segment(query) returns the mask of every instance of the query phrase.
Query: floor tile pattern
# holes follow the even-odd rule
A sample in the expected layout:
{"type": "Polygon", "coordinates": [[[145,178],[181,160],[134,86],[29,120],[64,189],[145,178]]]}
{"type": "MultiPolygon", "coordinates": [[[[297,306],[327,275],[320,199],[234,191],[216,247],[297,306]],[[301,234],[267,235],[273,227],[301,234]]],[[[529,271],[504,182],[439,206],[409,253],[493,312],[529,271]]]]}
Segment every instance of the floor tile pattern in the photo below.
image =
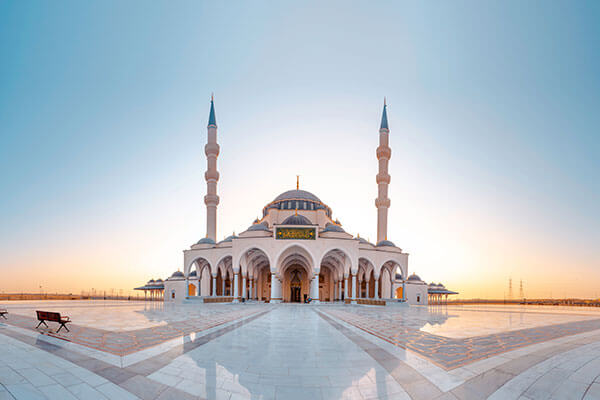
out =
{"type": "Polygon", "coordinates": [[[63,328],[60,332],[56,332],[58,328],[57,324],[50,322],[48,329],[43,326],[36,329],[38,322],[36,318],[15,314],[9,314],[7,320],[3,322],[26,329],[35,330],[43,334],[120,356],[130,354],[162,343],[169,340],[193,333],[197,333],[242,318],[247,317],[265,310],[265,306],[255,305],[245,306],[221,306],[217,308],[205,308],[203,315],[196,315],[192,318],[185,320],[169,322],[164,325],[153,326],[133,331],[113,331],[74,324],[68,324],[70,333],[63,328]]]}
{"type": "Polygon", "coordinates": [[[325,307],[321,310],[327,314],[340,319],[352,325],[391,343],[413,351],[429,359],[436,364],[446,369],[452,369],[479,360],[525,346],[569,335],[600,329],[600,319],[593,319],[499,333],[462,339],[451,338],[435,335],[415,329],[406,327],[401,317],[396,319],[382,318],[377,318],[378,314],[385,311],[375,312],[364,307],[345,307],[325,307]]]}

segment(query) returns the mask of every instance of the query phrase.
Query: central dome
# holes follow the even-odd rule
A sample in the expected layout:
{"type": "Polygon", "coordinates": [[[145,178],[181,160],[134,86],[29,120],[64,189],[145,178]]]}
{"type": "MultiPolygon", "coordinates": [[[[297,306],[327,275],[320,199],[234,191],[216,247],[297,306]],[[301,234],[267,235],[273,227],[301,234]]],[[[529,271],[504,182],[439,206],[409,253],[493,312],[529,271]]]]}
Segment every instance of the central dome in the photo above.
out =
{"type": "Polygon", "coordinates": [[[332,213],[330,208],[326,205],[316,196],[312,193],[304,190],[295,189],[297,190],[289,190],[279,195],[271,202],[263,208],[263,217],[265,217],[270,209],[283,210],[304,210],[311,211],[324,210],[327,216],[331,218],[332,213]]]}
{"type": "Polygon", "coordinates": [[[301,190],[290,190],[281,194],[274,199],[274,202],[286,200],[309,200],[321,203],[321,201],[318,197],[311,193],[307,191],[301,190]]]}

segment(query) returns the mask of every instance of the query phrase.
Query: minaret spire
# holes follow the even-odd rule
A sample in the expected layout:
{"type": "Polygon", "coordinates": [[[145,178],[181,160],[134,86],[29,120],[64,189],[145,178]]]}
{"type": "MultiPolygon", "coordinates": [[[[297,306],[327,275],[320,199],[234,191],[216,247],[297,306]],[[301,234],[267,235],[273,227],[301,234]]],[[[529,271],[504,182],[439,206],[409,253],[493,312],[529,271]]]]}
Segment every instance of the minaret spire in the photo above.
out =
{"type": "Polygon", "coordinates": [[[379,135],[379,145],[376,151],[377,158],[379,162],[379,170],[376,179],[378,186],[378,196],[375,200],[375,204],[377,209],[377,243],[387,239],[387,224],[388,210],[390,206],[390,200],[388,197],[388,188],[391,178],[388,172],[388,164],[391,157],[391,149],[389,146],[389,129],[387,117],[387,107],[386,100],[384,97],[384,103],[379,135]]]}
{"type": "Polygon", "coordinates": [[[211,95],[209,118],[207,130],[207,143],[205,147],[205,152],[207,159],[207,170],[205,174],[205,179],[207,183],[207,193],[204,199],[206,207],[207,215],[206,219],[207,229],[206,237],[216,241],[217,206],[219,203],[219,197],[217,194],[217,183],[219,179],[219,174],[217,170],[217,159],[220,148],[217,142],[217,129],[214,105],[214,96],[211,95]]]}
{"type": "Polygon", "coordinates": [[[217,127],[216,123],[216,120],[214,106],[214,96],[215,95],[211,94],[211,102],[209,116],[208,127],[213,126],[217,127]]]}

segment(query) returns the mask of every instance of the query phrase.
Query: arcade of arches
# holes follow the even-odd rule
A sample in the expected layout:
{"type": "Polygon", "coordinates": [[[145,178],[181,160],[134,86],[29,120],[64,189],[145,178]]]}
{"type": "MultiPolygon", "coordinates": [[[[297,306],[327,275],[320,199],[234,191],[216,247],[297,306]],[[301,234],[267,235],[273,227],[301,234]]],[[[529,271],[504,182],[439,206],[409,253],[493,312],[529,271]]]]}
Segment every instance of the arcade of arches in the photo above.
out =
{"type": "Polygon", "coordinates": [[[311,268],[311,256],[302,248],[293,248],[286,252],[282,253],[277,263],[276,271],[272,271],[269,258],[263,251],[256,249],[248,250],[242,258],[240,274],[233,270],[231,255],[222,259],[213,270],[209,262],[203,258],[195,260],[186,279],[187,296],[224,296],[238,299],[279,302],[305,302],[309,299],[328,302],[362,298],[373,299],[393,298],[402,293],[402,287],[394,289],[394,280],[400,268],[395,262],[388,262],[381,266],[379,275],[375,275],[375,268],[371,262],[363,258],[359,259],[357,272],[352,274],[347,254],[340,250],[331,250],[322,259],[319,269],[311,268]]]}

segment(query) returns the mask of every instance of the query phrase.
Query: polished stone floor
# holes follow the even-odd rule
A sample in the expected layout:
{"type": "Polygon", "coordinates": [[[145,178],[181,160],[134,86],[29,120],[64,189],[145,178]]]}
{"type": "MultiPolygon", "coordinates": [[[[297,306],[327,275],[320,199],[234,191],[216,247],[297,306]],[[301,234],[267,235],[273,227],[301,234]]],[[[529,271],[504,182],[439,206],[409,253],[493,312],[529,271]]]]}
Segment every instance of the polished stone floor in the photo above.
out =
{"type": "Polygon", "coordinates": [[[9,309],[8,320],[0,320],[0,399],[294,399],[600,399],[600,310],[579,308],[499,306],[432,306],[428,307],[323,305],[213,304],[164,305],[160,303],[84,301],[12,302],[0,305],[9,309]],[[56,333],[56,326],[35,330],[35,309],[61,312],[74,320],[71,331],[56,333]]]}

